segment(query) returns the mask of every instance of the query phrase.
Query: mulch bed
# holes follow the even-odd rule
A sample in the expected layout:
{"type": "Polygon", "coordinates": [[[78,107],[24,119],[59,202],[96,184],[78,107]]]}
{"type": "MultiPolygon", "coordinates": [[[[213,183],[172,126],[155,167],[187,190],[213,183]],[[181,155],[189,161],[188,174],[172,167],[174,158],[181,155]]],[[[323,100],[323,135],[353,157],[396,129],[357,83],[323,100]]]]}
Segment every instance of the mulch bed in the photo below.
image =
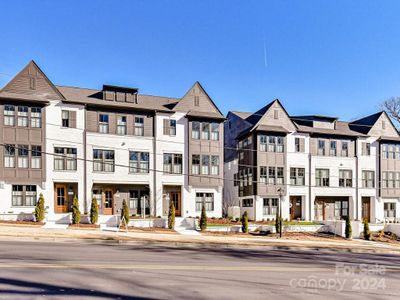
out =
{"type": "Polygon", "coordinates": [[[0,224],[18,225],[29,226],[39,227],[44,225],[46,223],[42,222],[26,221],[22,221],[4,220],[0,220],[0,224]]]}
{"type": "Polygon", "coordinates": [[[232,220],[226,219],[216,219],[208,218],[207,220],[207,224],[212,225],[239,225],[242,223],[239,221],[232,220]]]}
{"type": "Polygon", "coordinates": [[[68,229],[99,229],[100,227],[100,225],[94,224],[70,224],[68,227],[68,229]]]}
{"type": "Polygon", "coordinates": [[[372,234],[371,232],[370,240],[372,241],[379,242],[383,242],[393,244],[400,245],[400,240],[398,236],[389,232],[383,233],[384,234],[377,232],[373,232],[372,234]]]}
{"type": "MultiPolygon", "coordinates": [[[[172,229],[167,228],[149,227],[137,227],[129,226],[128,229],[128,231],[133,232],[145,232],[164,233],[176,233],[176,231],[172,229]]],[[[125,229],[123,226],[119,229],[122,231],[126,230],[125,229]]]]}

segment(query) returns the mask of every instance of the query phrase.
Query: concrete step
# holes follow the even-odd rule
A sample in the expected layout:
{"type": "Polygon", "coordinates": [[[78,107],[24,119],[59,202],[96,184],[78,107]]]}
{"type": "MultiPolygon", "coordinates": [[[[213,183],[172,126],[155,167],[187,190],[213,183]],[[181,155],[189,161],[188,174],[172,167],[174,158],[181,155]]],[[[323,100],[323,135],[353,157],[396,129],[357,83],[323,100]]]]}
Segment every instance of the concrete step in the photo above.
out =
{"type": "Polygon", "coordinates": [[[180,234],[183,235],[188,235],[197,236],[202,235],[199,232],[193,229],[188,229],[184,227],[175,227],[175,231],[180,234]]]}
{"type": "Polygon", "coordinates": [[[67,229],[69,225],[70,224],[59,224],[53,221],[53,222],[51,221],[47,221],[42,227],[42,228],[47,229],[67,229]]]}

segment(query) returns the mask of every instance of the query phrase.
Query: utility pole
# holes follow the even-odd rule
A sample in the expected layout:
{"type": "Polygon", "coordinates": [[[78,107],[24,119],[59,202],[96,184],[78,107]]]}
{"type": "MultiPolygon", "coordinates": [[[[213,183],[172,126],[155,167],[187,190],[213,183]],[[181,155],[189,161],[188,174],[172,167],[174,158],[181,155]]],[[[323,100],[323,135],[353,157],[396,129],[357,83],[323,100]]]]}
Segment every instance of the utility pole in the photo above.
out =
{"type": "Polygon", "coordinates": [[[282,238],[282,198],[283,190],[282,188],[278,188],[279,196],[279,230],[280,238],[282,238]]]}

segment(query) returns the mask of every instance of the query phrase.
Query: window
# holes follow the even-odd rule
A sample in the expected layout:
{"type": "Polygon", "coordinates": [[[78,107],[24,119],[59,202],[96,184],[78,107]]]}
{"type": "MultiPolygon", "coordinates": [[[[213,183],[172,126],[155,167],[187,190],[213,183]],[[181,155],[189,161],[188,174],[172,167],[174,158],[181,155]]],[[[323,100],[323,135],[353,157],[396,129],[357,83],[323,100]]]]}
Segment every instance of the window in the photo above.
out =
{"type": "Polygon", "coordinates": [[[15,146],[13,145],[5,145],[4,148],[4,167],[9,168],[15,168],[15,146]]]}
{"type": "Polygon", "coordinates": [[[316,186],[324,187],[328,187],[329,185],[329,169],[316,169],[316,186]]]}
{"type": "Polygon", "coordinates": [[[31,110],[31,127],[34,128],[41,128],[41,108],[39,107],[32,107],[31,110]]]}
{"type": "Polygon", "coordinates": [[[93,170],[97,172],[114,172],[114,150],[109,150],[93,149],[93,170]]]}
{"type": "Polygon", "coordinates": [[[362,187],[365,188],[374,188],[374,171],[364,171],[363,169],[362,174],[362,187]]]}
{"type": "Polygon", "coordinates": [[[395,159],[395,146],[393,145],[389,145],[389,153],[388,155],[389,159],[395,159]]]}
{"type": "Polygon", "coordinates": [[[290,168],[290,181],[291,185],[296,185],[301,186],[305,185],[305,169],[303,168],[290,168]]]}
{"type": "Polygon", "coordinates": [[[129,209],[134,210],[139,208],[139,191],[137,190],[131,190],[133,191],[129,191],[129,209]]]}
{"type": "Polygon", "coordinates": [[[129,172],[132,173],[149,173],[149,154],[150,153],[146,152],[129,151],[129,172]]]}
{"type": "Polygon", "coordinates": [[[202,130],[201,133],[201,138],[204,140],[209,140],[210,136],[210,124],[208,123],[201,123],[202,130]]]}
{"type": "Polygon", "coordinates": [[[242,207],[253,207],[253,199],[251,198],[246,198],[248,199],[243,199],[242,202],[242,207]]]}
{"type": "Polygon", "coordinates": [[[135,116],[134,131],[134,135],[139,136],[144,136],[144,117],[141,117],[135,116]]]}
{"type": "Polygon", "coordinates": [[[202,155],[201,159],[202,161],[201,165],[202,165],[201,169],[201,173],[204,175],[208,175],[209,173],[210,156],[208,155],[202,155]]]}
{"type": "Polygon", "coordinates": [[[352,187],[352,170],[339,170],[339,186],[342,187],[352,187]]]}
{"type": "Polygon", "coordinates": [[[337,156],[337,142],[335,141],[330,141],[330,156],[337,156]]]}
{"type": "Polygon", "coordinates": [[[267,151],[270,152],[275,152],[276,150],[276,145],[275,143],[276,137],[272,136],[268,136],[268,144],[267,151]]]}
{"type": "Polygon", "coordinates": [[[200,103],[199,98],[199,96],[194,96],[194,106],[198,106],[197,107],[199,106],[199,101],[200,103]]]}
{"type": "Polygon", "coordinates": [[[371,154],[371,144],[369,143],[362,143],[362,154],[366,156],[370,156],[371,154]]]}
{"type": "Polygon", "coordinates": [[[385,145],[382,145],[383,158],[386,159],[390,158],[389,157],[388,149],[388,145],[384,144],[385,145]]]}
{"type": "Polygon", "coordinates": [[[274,110],[274,119],[279,119],[279,111],[278,110],[274,110]]]}
{"type": "Polygon", "coordinates": [[[384,214],[385,218],[396,218],[396,203],[392,202],[387,202],[385,203],[384,204],[384,214]]]}
{"type": "Polygon", "coordinates": [[[182,155],[180,154],[175,154],[165,153],[164,156],[164,171],[165,173],[174,174],[182,174],[182,155]]]}
{"type": "Polygon", "coordinates": [[[118,116],[117,119],[117,134],[120,135],[126,135],[127,133],[127,117],[125,116],[118,116]]]}
{"type": "Polygon", "coordinates": [[[265,152],[267,151],[268,140],[267,139],[268,137],[264,135],[260,135],[260,149],[258,150],[265,152]]]}
{"type": "Polygon", "coordinates": [[[34,77],[30,77],[30,89],[35,90],[36,88],[36,78],[34,77]]]}
{"type": "Polygon", "coordinates": [[[280,153],[284,152],[284,138],[279,136],[276,139],[277,143],[276,150],[276,152],[280,152],[280,153]]]}
{"type": "Polygon", "coordinates": [[[28,145],[18,145],[18,167],[21,168],[27,168],[29,167],[28,158],[29,149],[28,145]]]}
{"type": "Polygon", "coordinates": [[[194,121],[192,123],[192,139],[200,139],[200,122],[194,121]]]}
{"type": "Polygon", "coordinates": [[[40,169],[41,167],[41,158],[42,154],[41,150],[41,146],[33,145],[31,147],[31,168],[36,169],[40,169]]]}
{"type": "Polygon", "coordinates": [[[4,125],[9,126],[15,126],[15,107],[12,105],[5,105],[4,108],[4,125]]]}
{"type": "Polygon", "coordinates": [[[344,217],[348,216],[348,201],[344,200],[345,201],[335,201],[335,210],[334,215],[336,219],[340,219],[344,217]]]}
{"type": "Polygon", "coordinates": [[[275,184],[275,167],[268,167],[268,184],[275,184]]]}
{"type": "Polygon", "coordinates": [[[219,160],[219,156],[215,155],[212,155],[211,158],[211,175],[219,175],[219,164],[220,164],[219,160]]]}
{"type": "Polygon", "coordinates": [[[349,153],[348,152],[348,142],[343,142],[342,140],[341,156],[347,157],[349,153]]]}
{"type": "Polygon", "coordinates": [[[278,199],[276,198],[264,198],[263,201],[263,214],[266,215],[272,215],[276,216],[277,211],[278,207],[278,199]]]}
{"type": "MultiPolygon", "coordinates": [[[[70,127],[70,115],[68,110],[62,110],[62,114],[61,112],[62,118],[62,127],[66,128],[70,127]]],[[[107,122],[108,124],[108,121],[107,122]]]]}
{"type": "Polygon", "coordinates": [[[176,120],[170,119],[172,120],[169,120],[170,125],[169,123],[170,132],[169,133],[171,136],[175,136],[176,134],[176,120]]]}
{"type": "Polygon", "coordinates": [[[235,173],[234,176],[234,181],[233,182],[234,186],[238,186],[239,184],[239,182],[238,173],[235,173]]]}
{"type": "Polygon", "coordinates": [[[382,129],[386,129],[386,122],[384,121],[382,121],[382,129]]]}
{"type": "Polygon", "coordinates": [[[37,195],[36,186],[34,185],[13,185],[12,188],[12,206],[35,206],[36,204],[37,195]]]}
{"type": "Polygon", "coordinates": [[[284,172],[283,167],[277,167],[277,179],[276,184],[284,184],[284,172]]]}
{"type": "Polygon", "coordinates": [[[400,145],[396,145],[396,159],[400,160],[400,145]]]}
{"type": "Polygon", "coordinates": [[[201,211],[204,204],[204,206],[206,211],[214,211],[214,194],[212,193],[196,193],[196,211],[201,211]]]}
{"type": "Polygon", "coordinates": [[[54,169],[57,170],[65,170],[69,171],[73,170],[77,170],[77,150],[76,148],[56,147],[54,149],[54,153],[56,154],[54,157],[54,169]]]}
{"type": "Polygon", "coordinates": [[[200,173],[200,155],[192,155],[192,174],[197,175],[201,174],[200,173]]]}
{"type": "Polygon", "coordinates": [[[267,182],[267,167],[260,167],[260,183],[266,184],[267,182]]]}
{"type": "Polygon", "coordinates": [[[325,141],[323,140],[318,140],[318,155],[323,156],[325,155],[325,141]]]}
{"type": "Polygon", "coordinates": [[[217,123],[211,123],[211,140],[219,140],[219,124],[217,123]]]}
{"type": "Polygon", "coordinates": [[[100,114],[99,117],[99,132],[102,133],[108,133],[109,131],[109,116],[106,114],[100,114]]]}
{"type": "Polygon", "coordinates": [[[18,109],[18,126],[21,127],[28,127],[28,107],[24,106],[19,106],[18,109]]]}
{"type": "Polygon", "coordinates": [[[296,137],[295,140],[295,152],[304,152],[304,140],[305,142],[304,138],[300,138],[296,137]]]}

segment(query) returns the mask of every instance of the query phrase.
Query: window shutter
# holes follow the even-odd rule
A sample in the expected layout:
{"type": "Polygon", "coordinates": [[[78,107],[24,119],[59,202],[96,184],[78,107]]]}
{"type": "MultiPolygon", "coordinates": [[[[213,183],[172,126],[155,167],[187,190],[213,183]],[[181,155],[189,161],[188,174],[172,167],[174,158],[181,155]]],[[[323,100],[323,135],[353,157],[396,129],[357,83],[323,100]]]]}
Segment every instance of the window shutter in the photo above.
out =
{"type": "Polygon", "coordinates": [[[69,127],[72,128],[76,128],[77,124],[76,126],[76,111],[69,111],[69,116],[70,120],[69,127]]]}
{"type": "Polygon", "coordinates": [[[367,155],[367,148],[366,150],[367,145],[364,141],[362,144],[362,155],[367,155]]]}
{"type": "Polygon", "coordinates": [[[169,119],[164,119],[163,122],[163,131],[164,135],[169,135],[170,130],[169,128],[170,122],[169,124],[169,119]]]}
{"type": "Polygon", "coordinates": [[[300,148],[300,152],[305,152],[305,140],[304,138],[300,138],[299,141],[300,148]]]}

